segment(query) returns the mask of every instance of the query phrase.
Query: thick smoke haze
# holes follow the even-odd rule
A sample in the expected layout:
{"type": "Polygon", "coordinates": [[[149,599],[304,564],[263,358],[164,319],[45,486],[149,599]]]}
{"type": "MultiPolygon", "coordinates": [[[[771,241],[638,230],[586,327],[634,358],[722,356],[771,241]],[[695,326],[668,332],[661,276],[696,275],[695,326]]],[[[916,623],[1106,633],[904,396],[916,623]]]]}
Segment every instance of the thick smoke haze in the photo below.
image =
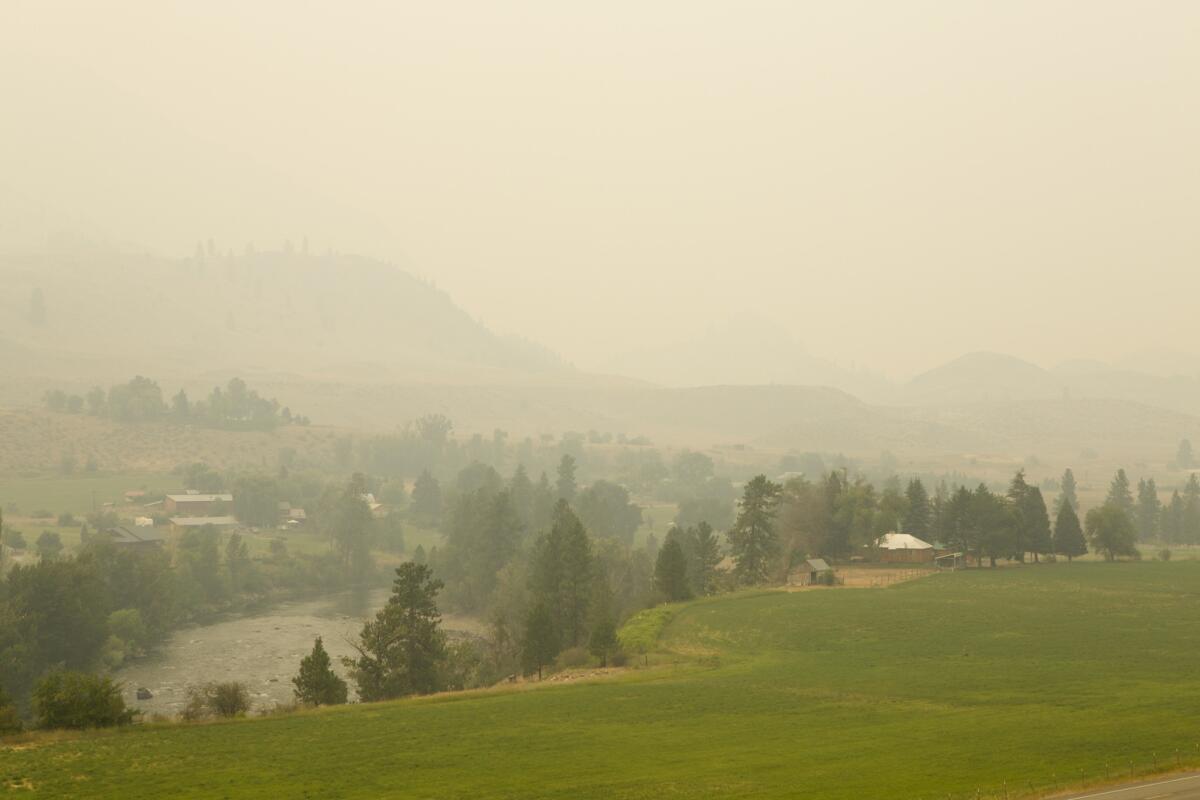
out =
{"type": "Polygon", "coordinates": [[[345,3],[9,2],[0,7],[0,242],[21,248],[62,230],[185,256],[203,239],[240,252],[248,242],[278,249],[285,240],[384,258],[433,281],[494,329],[538,340],[584,368],[619,371],[625,353],[697,341],[747,318],[755,329],[777,328],[785,347],[900,378],[973,350],[1000,350],[1047,365],[1069,358],[1115,359],[1141,351],[1194,350],[1200,203],[1200,6],[1191,2],[627,3],[345,3]]]}

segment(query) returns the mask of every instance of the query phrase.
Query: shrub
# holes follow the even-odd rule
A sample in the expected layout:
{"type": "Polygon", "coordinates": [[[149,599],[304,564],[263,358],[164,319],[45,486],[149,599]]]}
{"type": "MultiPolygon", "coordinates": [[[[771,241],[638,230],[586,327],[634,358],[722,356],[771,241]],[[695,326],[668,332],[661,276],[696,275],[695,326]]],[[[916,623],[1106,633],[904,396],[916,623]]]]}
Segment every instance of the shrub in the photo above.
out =
{"type": "Polygon", "coordinates": [[[4,690],[0,685],[0,736],[20,732],[22,728],[21,721],[14,703],[4,690]]]}
{"type": "Polygon", "coordinates": [[[64,548],[61,538],[57,532],[46,530],[40,535],[36,541],[37,550],[40,558],[44,560],[53,560],[59,556],[64,548]]]}
{"type": "Polygon", "coordinates": [[[74,527],[77,523],[73,514],[69,512],[63,512],[58,515],[57,524],[60,527],[74,527]]]}
{"type": "Polygon", "coordinates": [[[1170,560],[1172,556],[1172,552],[1169,548],[1165,548],[1160,551],[1159,556],[1160,559],[1165,562],[1170,560]]]}
{"type": "Polygon", "coordinates": [[[194,721],[211,717],[229,718],[243,716],[250,710],[249,691],[245,685],[239,682],[213,682],[200,686],[189,687],[187,691],[188,701],[182,716],[185,720],[194,721]]]}
{"type": "Polygon", "coordinates": [[[130,648],[131,653],[141,650],[148,641],[148,632],[140,611],[135,608],[127,608],[112,612],[108,618],[108,627],[111,634],[121,639],[130,648]]]}
{"type": "Polygon", "coordinates": [[[623,667],[627,665],[628,661],[628,655],[623,651],[617,651],[610,656],[609,661],[610,665],[614,667],[623,667]]]}
{"type": "Polygon", "coordinates": [[[135,712],[127,708],[121,695],[121,686],[107,676],[99,676],[76,672],[61,671],[48,674],[35,687],[32,694],[33,706],[39,727],[50,728],[82,729],[117,726],[131,723],[135,712]]]}
{"type": "Polygon", "coordinates": [[[211,685],[209,692],[209,705],[215,715],[228,718],[244,715],[250,709],[250,701],[248,689],[241,682],[224,682],[211,685]]]}
{"type": "Polygon", "coordinates": [[[590,661],[590,656],[586,648],[579,646],[568,649],[559,654],[555,662],[560,669],[569,668],[576,668],[588,665],[590,661]]]}

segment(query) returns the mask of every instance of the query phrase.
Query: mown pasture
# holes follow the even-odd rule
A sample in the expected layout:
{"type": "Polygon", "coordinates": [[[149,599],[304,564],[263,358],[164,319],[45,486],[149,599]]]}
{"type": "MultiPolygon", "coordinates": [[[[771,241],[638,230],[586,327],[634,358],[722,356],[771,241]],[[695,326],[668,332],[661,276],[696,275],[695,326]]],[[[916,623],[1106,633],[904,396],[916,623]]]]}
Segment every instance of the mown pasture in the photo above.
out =
{"type": "Polygon", "coordinates": [[[1200,561],[1052,564],[943,574],[882,589],[827,589],[791,593],[752,592],[701,601],[660,617],[664,625],[649,668],[594,682],[461,694],[199,726],[161,725],[48,740],[0,752],[0,785],[19,786],[22,797],[447,797],[698,798],[705,797],[938,798],[1021,792],[1122,774],[1131,759],[1137,769],[1196,761],[1200,729],[1200,561]]]}

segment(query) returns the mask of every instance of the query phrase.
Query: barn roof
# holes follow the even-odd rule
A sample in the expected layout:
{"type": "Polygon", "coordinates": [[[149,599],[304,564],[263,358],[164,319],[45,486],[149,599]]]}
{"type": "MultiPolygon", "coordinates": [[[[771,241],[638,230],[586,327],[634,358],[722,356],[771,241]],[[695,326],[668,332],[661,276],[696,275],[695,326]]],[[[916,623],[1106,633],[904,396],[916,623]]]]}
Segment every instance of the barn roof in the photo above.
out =
{"type": "Polygon", "coordinates": [[[233,498],[232,494],[225,493],[209,494],[192,494],[175,494],[167,495],[168,498],[176,502],[213,502],[217,501],[232,502],[233,498]]]}
{"type": "Polygon", "coordinates": [[[909,534],[893,532],[884,535],[878,540],[877,545],[879,548],[887,550],[897,550],[914,549],[919,550],[932,549],[933,545],[916,537],[909,534]]]}
{"type": "Polygon", "coordinates": [[[124,526],[117,526],[103,531],[115,544],[125,544],[160,543],[164,540],[163,536],[152,529],[141,529],[136,531],[124,526]]]}
{"type": "Polygon", "coordinates": [[[809,559],[806,562],[812,572],[820,572],[831,571],[831,567],[823,559],[817,558],[809,559]]]}
{"type": "Polygon", "coordinates": [[[170,519],[171,523],[179,527],[201,527],[205,525],[224,526],[236,525],[237,521],[235,517],[231,516],[218,516],[214,517],[174,517],[170,519]]]}

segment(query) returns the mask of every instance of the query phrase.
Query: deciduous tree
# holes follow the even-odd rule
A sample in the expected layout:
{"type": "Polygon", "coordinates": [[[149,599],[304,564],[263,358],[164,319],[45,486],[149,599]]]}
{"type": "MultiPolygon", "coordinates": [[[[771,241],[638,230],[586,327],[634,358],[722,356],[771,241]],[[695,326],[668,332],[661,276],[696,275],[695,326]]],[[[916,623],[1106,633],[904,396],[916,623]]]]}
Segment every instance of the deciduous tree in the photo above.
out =
{"type": "Polygon", "coordinates": [[[1103,555],[1110,562],[1119,556],[1133,556],[1137,554],[1135,543],[1135,532],[1133,523],[1129,515],[1119,505],[1107,503],[1103,506],[1091,509],[1086,516],[1085,524],[1087,536],[1093,550],[1103,555]]]}

